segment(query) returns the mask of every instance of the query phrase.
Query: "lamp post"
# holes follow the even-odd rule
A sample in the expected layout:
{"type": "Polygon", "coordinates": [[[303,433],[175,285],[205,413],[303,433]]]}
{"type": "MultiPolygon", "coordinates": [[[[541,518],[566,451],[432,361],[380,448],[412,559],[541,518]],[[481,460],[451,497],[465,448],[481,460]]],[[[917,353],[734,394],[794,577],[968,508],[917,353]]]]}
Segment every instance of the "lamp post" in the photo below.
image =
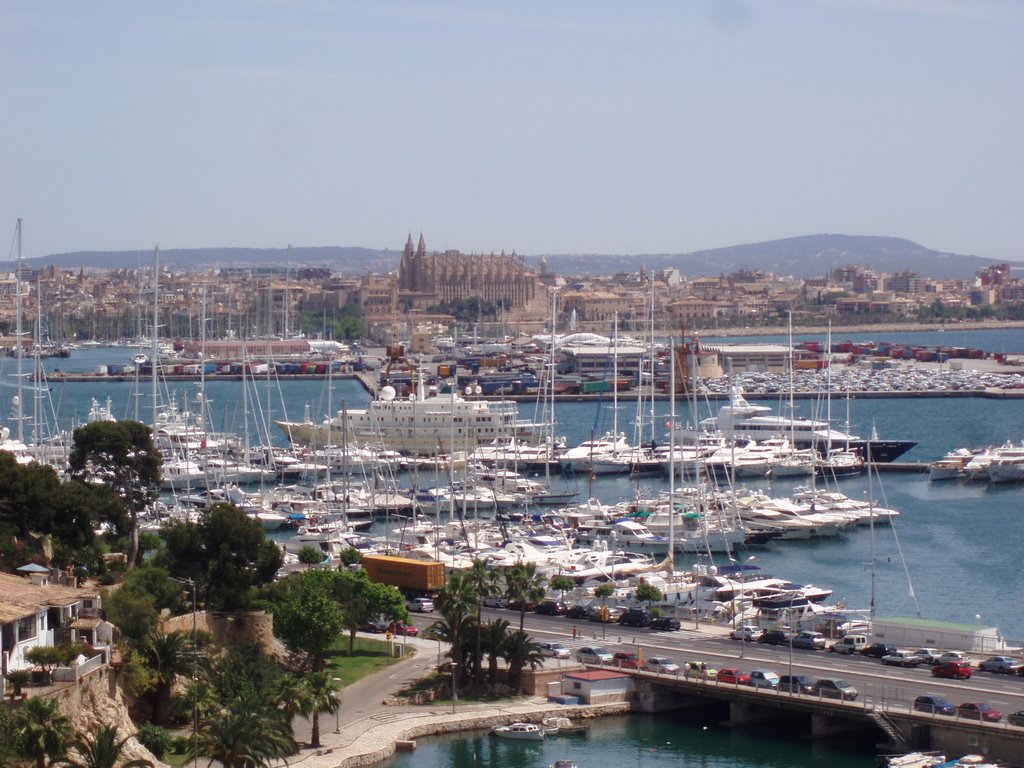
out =
{"type": "MultiPolygon", "coordinates": [[[[335,711],[336,717],[336,725],[335,734],[340,734],[340,706],[338,706],[335,711]]],[[[339,686],[341,682],[341,678],[337,677],[333,677],[332,680],[335,684],[335,689],[339,686]]]]}
{"type": "Polygon", "coordinates": [[[452,713],[455,714],[456,710],[457,697],[456,682],[456,663],[450,661],[452,694],[452,713]]]}

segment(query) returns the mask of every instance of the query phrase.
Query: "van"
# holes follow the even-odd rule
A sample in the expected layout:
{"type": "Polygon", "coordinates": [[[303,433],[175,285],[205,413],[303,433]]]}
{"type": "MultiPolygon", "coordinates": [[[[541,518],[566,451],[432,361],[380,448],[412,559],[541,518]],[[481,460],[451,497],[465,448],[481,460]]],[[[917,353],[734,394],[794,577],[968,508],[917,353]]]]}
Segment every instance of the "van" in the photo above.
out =
{"type": "Polygon", "coordinates": [[[859,652],[868,645],[868,639],[866,635],[860,634],[847,634],[830,647],[830,651],[840,653],[851,654],[859,652]]]}

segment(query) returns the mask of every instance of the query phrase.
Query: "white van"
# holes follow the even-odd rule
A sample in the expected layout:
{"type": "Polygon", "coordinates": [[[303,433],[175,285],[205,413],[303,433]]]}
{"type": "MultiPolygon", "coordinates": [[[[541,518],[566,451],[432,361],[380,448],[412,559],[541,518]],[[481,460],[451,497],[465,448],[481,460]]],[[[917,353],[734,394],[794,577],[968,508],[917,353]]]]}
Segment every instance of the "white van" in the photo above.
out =
{"type": "Polygon", "coordinates": [[[869,644],[867,636],[862,634],[847,634],[831,646],[828,650],[839,653],[852,654],[858,652],[869,644]]]}

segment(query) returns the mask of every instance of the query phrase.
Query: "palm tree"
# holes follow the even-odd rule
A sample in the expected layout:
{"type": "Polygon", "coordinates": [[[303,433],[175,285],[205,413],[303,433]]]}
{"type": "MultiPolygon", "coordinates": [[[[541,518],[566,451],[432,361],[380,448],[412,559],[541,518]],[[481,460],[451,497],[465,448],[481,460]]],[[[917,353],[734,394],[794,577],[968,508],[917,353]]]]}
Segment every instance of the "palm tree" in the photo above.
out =
{"type": "Polygon", "coordinates": [[[195,741],[189,744],[189,758],[203,757],[219,763],[225,768],[269,768],[278,759],[289,757],[298,751],[298,746],[291,735],[290,724],[282,714],[261,704],[257,697],[248,697],[214,713],[202,722],[195,741]]]}
{"type": "Polygon", "coordinates": [[[483,637],[483,643],[488,655],[488,680],[492,687],[497,684],[498,658],[504,655],[510,622],[499,618],[488,622],[481,627],[480,633],[483,637]]]}
{"type": "Polygon", "coordinates": [[[482,610],[484,598],[498,593],[501,576],[500,572],[489,567],[486,560],[475,558],[466,574],[476,593],[476,625],[478,630],[475,634],[475,652],[473,660],[473,693],[478,693],[482,683],[482,670],[481,633],[479,629],[482,625],[482,610]]]}
{"type": "Polygon", "coordinates": [[[53,762],[64,757],[72,732],[71,720],[63,714],[56,700],[40,697],[34,697],[27,700],[14,716],[13,729],[18,754],[27,759],[34,760],[37,768],[45,768],[48,762],[53,762]]]}
{"type": "Polygon", "coordinates": [[[178,675],[187,673],[195,651],[188,635],[180,631],[167,634],[160,632],[151,633],[141,645],[138,650],[146,662],[146,666],[152,675],[153,683],[153,719],[156,724],[166,723],[170,707],[172,689],[178,675]]]}
{"type": "Polygon", "coordinates": [[[512,566],[506,574],[506,593],[509,601],[518,601],[520,610],[519,632],[524,631],[525,615],[527,602],[535,602],[544,598],[546,577],[539,573],[535,562],[519,562],[512,566]]]}
{"type": "Polygon", "coordinates": [[[521,677],[523,668],[528,664],[534,669],[544,664],[545,659],[538,644],[532,638],[526,631],[517,631],[508,635],[505,644],[505,651],[509,666],[509,685],[521,693],[522,685],[521,677]]]}
{"type": "Polygon", "coordinates": [[[70,744],[70,748],[77,753],[77,757],[65,757],[57,760],[55,764],[72,768],[132,768],[152,768],[153,762],[143,759],[135,759],[121,762],[123,747],[133,736],[129,735],[119,740],[117,726],[104,725],[91,735],[81,734],[70,744]]]}
{"type": "Polygon", "coordinates": [[[476,600],[476,593],[472,583],[466,573],[455,573],[449,579],[439,596],[435,605],[443,618],[430,627],[434,636],[448,641],[451,646],[449,654],[455,667],[456,673],[455,684],[457,688],[461,680],[463,661],[463,641],[473,621],[471,610],[476,600]]]}
{"type": "Polygon", "coordinates": [[[315,748],[320,748],[320,730],[319,717],[321,712],[334,713],[340,708],[341,704],[334,682],[327,672],[309,673],[303,680],[303,692],[302,699],[306,706],[302,714],[311,716],[312,722],[310,747],[315,748]]]}

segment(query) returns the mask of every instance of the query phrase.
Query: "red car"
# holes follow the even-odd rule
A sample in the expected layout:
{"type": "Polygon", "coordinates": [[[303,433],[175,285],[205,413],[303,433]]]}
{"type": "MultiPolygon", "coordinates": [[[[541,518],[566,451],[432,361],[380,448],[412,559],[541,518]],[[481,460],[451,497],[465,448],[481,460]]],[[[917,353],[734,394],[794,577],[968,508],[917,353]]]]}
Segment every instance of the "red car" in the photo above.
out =
{"type": "Polygon", "coordinates": [[[743,685],[750,685],[751,680],[749,674],[744,672],[738,668],[724,668],[718,670],[717,677],[718,682],[725,683],[743,685]]]}
{"type": "Polygon", "coordinates": [[[629,652],[616,652],[613,657],[613,665],[621,668],[634,669],[639,669],[639,658],[637,653],[629,652]]]}
{"type": "Polygon", "coordinates": [[[411,637],[415,637],[418,636],[418,629],[413,625],[398,621],[390,623],[387,630],[393,635],[403,635],[411,637]]]}
{"type": "Polygon", "coordinates": [[[963,679],[969,679],[972,675],[972,668],[970,663],[966,661],[944,661],[934,665],[931,670],[931,674],[935,677],[940,678],[963,679]]]}
{"type": "Polygon", "coordinates": [[[957,708],[957,716],[965,719],[980,720],[986,722],[999,722],[1001,719],[1001,713],[986,703],[980,702],[962,703],[957,708]]]}

